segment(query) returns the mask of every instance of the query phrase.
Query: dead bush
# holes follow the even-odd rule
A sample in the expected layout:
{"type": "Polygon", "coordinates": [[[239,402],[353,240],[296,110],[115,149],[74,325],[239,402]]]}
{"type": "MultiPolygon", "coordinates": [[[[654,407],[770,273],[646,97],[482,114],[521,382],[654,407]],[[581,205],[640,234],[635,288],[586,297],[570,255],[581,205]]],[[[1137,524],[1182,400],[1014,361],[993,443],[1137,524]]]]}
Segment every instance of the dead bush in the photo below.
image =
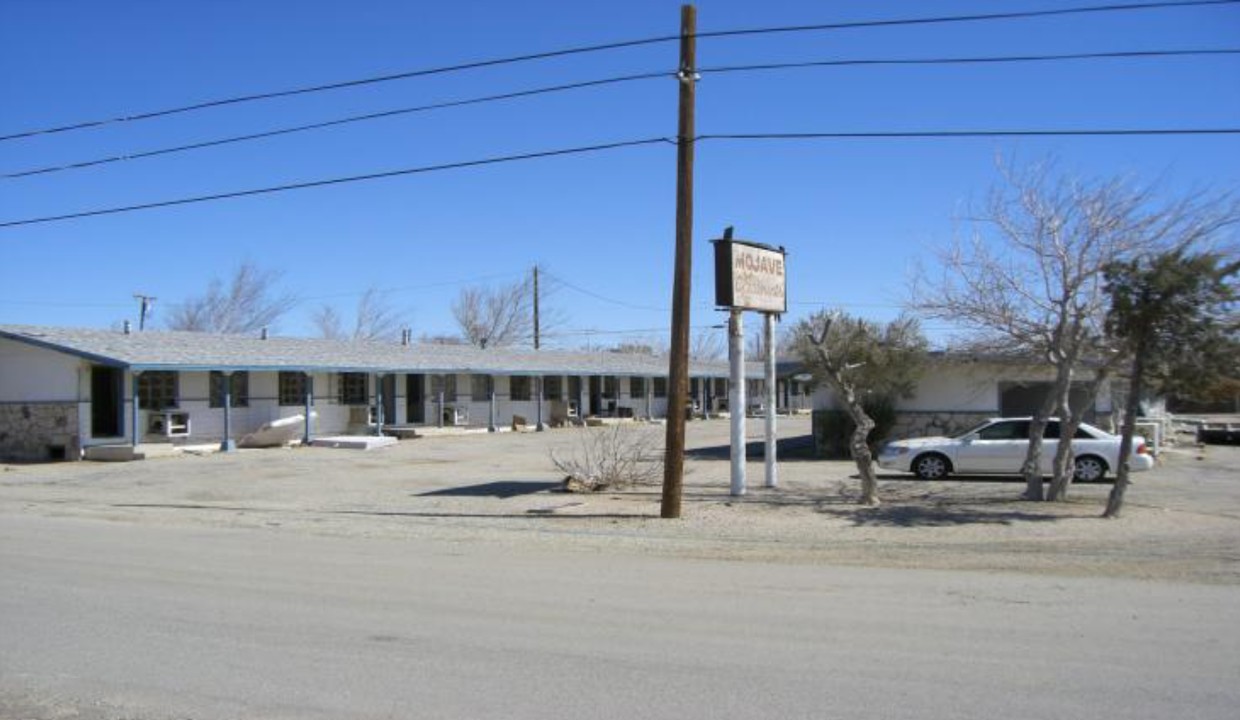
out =
{"type": "Polygon", "coordinates": [[[614,425],[606,428],[584,428],[572,430],[577,436],[575,445],[562,456],[555,449],[551,450],[551,458],[556,468],[565,473],[565,490],[572,492],[594,492],[656,482],[661,478],[663,469],[663,450],[661,434],[657,428],[626,425],[614,425]]]}

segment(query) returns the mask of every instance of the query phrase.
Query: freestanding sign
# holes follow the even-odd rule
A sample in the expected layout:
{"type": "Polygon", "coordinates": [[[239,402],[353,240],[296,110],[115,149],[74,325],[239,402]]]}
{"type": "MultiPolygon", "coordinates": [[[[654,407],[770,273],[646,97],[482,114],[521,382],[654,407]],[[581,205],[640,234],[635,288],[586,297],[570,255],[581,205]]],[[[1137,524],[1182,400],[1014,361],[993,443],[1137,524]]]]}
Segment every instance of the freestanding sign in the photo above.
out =
{"type": "Polygon", "coordinates": [[[715,245],[716,306],[763,312],[783,313],[787,310],[786,295],[785,249],[748,241],[731,239],[730,233],[726,233],[724,238],[712,241],[715,245]]]}
{"type": "Polygon", "coordinates": [[[743,310],[761,311],[765,317],[764,335],[767,355],[764,361],[766,388],[764,403],[766,445],[765,450],[766,487],[777,488],[775,398],[776,375],[775,370],[774,325],[776,317],[787,310],[785,252],[783,248],[732,238],[733,229],[728,226],[722,239],[714,240],[715,256],[716,305],[729,309],[729,352],[731,383],[729,406],[731,421],[731,495],[742,495],[746,492],[745,469],[745,419],[749,406],[745,392],[743,310]]]}

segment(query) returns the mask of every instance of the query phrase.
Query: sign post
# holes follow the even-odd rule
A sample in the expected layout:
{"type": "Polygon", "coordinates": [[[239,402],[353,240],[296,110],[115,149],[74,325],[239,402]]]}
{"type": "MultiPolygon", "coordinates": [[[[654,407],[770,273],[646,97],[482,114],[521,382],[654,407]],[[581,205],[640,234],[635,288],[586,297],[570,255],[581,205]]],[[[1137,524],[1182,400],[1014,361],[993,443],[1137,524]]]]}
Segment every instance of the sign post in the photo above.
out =
{"type": "Polygon", "coordinates": [[[721,239],[714,240],[715,264],[716,305],[729,310],[729,355],[732,387],[729,400],[731,420],[731,495],[744,495],[746,487],[745,466],[745,420],[747,408],[741,311],[752,310],[765,314],[764,335],[766,356],[764,360],[765,463],[766,487],[777,488],[776,443],[776,387],[774,322],[787,309],[786,293],[785,252],[783,248],[733,238],[733,227],[727,227],[721,239]]]}

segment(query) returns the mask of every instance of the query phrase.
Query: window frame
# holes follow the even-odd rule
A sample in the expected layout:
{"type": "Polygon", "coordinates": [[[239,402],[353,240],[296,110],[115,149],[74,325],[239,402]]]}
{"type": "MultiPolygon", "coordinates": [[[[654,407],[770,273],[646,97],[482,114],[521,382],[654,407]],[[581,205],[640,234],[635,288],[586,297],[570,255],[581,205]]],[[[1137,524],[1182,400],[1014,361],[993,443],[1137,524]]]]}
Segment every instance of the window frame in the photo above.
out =
{"type": "Polygon", "coordinates": [[[138,384],[139,408],[145,410],[160,411],[179,408],[179,372],[170,370],[148,370],[138,374],[138,384]]]}
{"type": "Polygon", "coordinates": [[[337,377],[337,398],[338,404],[348,406],[369,406],[369,374],[364,372],[338,372],[337,377]]]}
{"type": "Polygon", "coordinates": [[[309,377],[306,373],[297,371],[278,371],[277,386],[278,406],[285,407],[305,406],[309,377]]]}
{"type": "MultiPolygon", "coordinates": [[[[242,408],[249,407],[249,371],[236,371],[229,374],[230,396],[230,408],[242,408]]],[[[209,371],[208,384],[208,404],[210,408],[224,408],[224,380],[225,374],[221,371],[209,371]]]]}
{"type": "Polygon", "coordinates": [[[510,400],[527,402],[533,400],[532,394],[533,378],[530,376],[518,375],[509,376],[509,394],[510,400]]]}

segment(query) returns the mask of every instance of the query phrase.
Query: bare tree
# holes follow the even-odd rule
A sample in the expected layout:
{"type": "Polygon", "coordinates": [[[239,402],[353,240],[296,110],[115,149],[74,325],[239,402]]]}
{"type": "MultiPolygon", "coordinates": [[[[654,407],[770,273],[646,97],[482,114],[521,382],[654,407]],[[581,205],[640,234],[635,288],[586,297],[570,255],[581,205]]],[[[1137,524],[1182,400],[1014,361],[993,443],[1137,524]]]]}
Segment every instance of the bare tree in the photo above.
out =
{"type": "Polygon", "coordinates": [[[1057,411],[1061,417],[1061,430],[1049,499],[1063,499],[1074,467],[1070,440],[1089,407],[1073,407],[1069,396],[1075,378],[1087,362],[1096,369],[1087,391],[1092,400],[1121,356],[1107,341],[1104,327],[1108,301],[1103,282],[1103,269],[1117,260],[1190,236],[1213,233],[1226,213],[1200,195],[1160,203],[1150,187],[1135,187],[1121,179],[1086,182],[1058,175],[1050,162],[1018,172],[1002,167],[1004,184],[992,191],[982,212],[971,218],[972,235],[965,241],[958,240],[938,254],[939,275],[933,279],[920,272],[913,280],[912,306],[927,317],[951,322],[967,328],[975,347],[1045,359],[1054,372],[1053,387],[1031,422],[1029,449],[1022,468],[1028,499],[1043,500],[1041,465],[1042,438],[1048,418],[1057,411]]]}
{"type": "Polygon", "coordinates": [[[295,306],[296,298],[292,294],[277,293],[275,287],[280,277],[280,272],[262,270],[252,263],[246,261],[237,268],[227,286],[218,278],[211,280],[205,295],[188,299],[173,310],[167,324],[170,330],[242,334],[273,326],[275,322],[295,306]]]}
{"type": "Polygon", "coordinates": [[[721,335],[713,329],[708,328],[697,331],[690,339],[689,357],[697,361],[716,361],[722,359],[725,353],[725,345],[721,335]]]}
{"type": "MultiPolygon", "coordinates": [[[[464,340],[468,343],[482,348],[532,343],[534,336],[534,284],[531,276],[517,282],[493,288],[471,287],[462,289],[452,307],[452,312],[464,340]]],[[[555,292],[556,285],[552,275],[544,274],[539,290],[539,332],[542,337],[554,336],[556,331],[564,322],[559,310],[547,304],[547,298],[555,292]]]]}
{"type": "Polygon", "coordinates": [[[916,319],[905,316],[881,326],[873,322],[834,312],[821,311],[799,323],[794,334],[797,351],[817,382],[825,383],[831,388],[855,426],[850,442],[851,452],[862,482],[861,503],[871,505],[879,504],[873,458],[868,442],[875,423],[863,406],[867,397],[901,397],[911,393],[924,362],[928,344],[916,319]]]}
{"type": "Polygon", "coordinates": [[[352,330],[345,329],[340,315],[334,307],[325,304],[313,314],[313,321],[324,338],[343,340],[373,340],[395,337],[402,327],[402,317],[389,303],[386,295],[379,289],[372,287],[365,291],[359,299],[356,308],[352,330]]]}

